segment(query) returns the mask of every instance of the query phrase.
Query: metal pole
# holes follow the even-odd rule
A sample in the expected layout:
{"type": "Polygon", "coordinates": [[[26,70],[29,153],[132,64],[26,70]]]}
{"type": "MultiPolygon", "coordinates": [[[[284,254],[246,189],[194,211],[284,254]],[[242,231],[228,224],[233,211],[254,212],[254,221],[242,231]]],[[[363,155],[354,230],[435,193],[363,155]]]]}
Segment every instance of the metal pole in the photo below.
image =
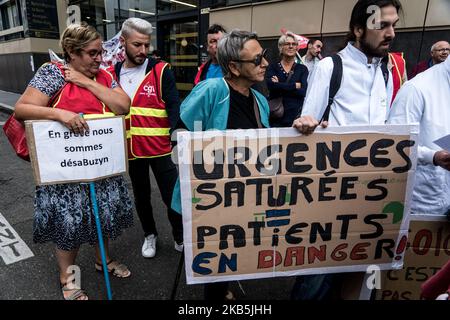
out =
{"type": "Polygon", "coordinates": [[[419,51],[417,60],[417,64],[420,62],[421,58],[421,54],[422,52],[424,39],[426,26],[426,22],[427,20],[430,3],[430,0],[428,0],[427,3],[424,20],[423,25],[421,38],[420,43],[419,51]]]}
{"type": "Polygon", "coordinates": [[[108,270],[105,251],[102,233],[100,219],[98,211],[98,207],[96,199],[96,195],[95,186],[94,182],[90,182],[89,185],[90,189],[90,193],[93,210],[96,223],[97,231],[102,262],[105,281],[106,285],[108,300],[112,300],[112,294],[111,290],[108,270]]]}
{"type": "Polygon", "coordinates": [[[184,251],[183,249],[179,262],[175,279],[170,299],[172,301],[176,300],[175,299],[177,290],[179,283],[182,270],[184,263],[184,251]]]}
{"type": "MultiPolygon", "coordinates": [[[[96,197],[95,182],[91,182],[89,183],[91,202],[96,224],[98,239],[101,256],[104,275],[107,293],[108,300],[112,300],[112,295],[109,276],[107,264],[104,244],[102,232],[101,227],[101,223],[99,215],[97,202],[96,197]]],[[[79,113],[80,117],[84,117],[83,113],[79,113]]]]}

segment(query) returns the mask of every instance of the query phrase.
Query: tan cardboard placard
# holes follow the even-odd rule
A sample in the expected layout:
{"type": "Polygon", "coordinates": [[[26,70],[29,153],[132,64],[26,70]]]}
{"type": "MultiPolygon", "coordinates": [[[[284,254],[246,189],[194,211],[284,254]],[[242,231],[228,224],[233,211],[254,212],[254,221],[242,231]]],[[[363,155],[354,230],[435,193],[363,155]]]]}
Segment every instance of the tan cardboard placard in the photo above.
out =
{"type": "Polygon", "coordinates": [[[409,200],[413,175],[416,163],[417,126],[412,126],[362,127],[332,128],[309,136],[301,136],[292,129],[279,129],[184,133],[179,134],[178,141],[186,258],[186,271],[188,284],[306,274],[362,271],[370,265],[377,264],[383,269],[401,268],[408,227],[409,200]]]}
{"type": "Polygon", "coordinates": [[[73,133],[55,121],[39,120],[25,121],[26,134],[28,147],[35,181],[37,185],[46,185],[66,183],[84,183],[119,175],[126,173],[128,169],[125,118],[124,116],[117,116],[86,120],[94,136],[97,132],[98,136],[105,135],[102,139],[101,144],[92,145],[93,139],[88,140],[89,134],[84,137],[73,133]],[[104,163],[108,162],[109,168],[103,170],[91,169],[95,171],[87,176],[82,172],[76,170],[82,167],[83,162],[94,164],[92,166],[100,166],[104,163]],[[106,123],[115,127],[119,132],[109,131],[113,128],[100,127],[106,123]],[[36,130],[40,132],[45,132],[48,136],[39,135],[40,141],[37,141],[36,130]],[[60,158],[63,153],[66,157],[63,162],[52,162],[60,158]],[[70,158],[71,154],[76,154],[76,160],[70,158]],[[104,153],[108,156],[102,158],[98,158],[104,153]],[[48,132],[44,129],[47,125],[50,127],[48,132]],[[115,132],[113,136],[106,136],[107,134],[115,132]],[[67,166],[63,173],[61,167],[67,166]],[[69,166],[73,161],[76,166],[69,166]],[[120,124],[116,123],[120,120],[120,124]],[[109,164],[111,158],[111,164],[109,164]]]}
{"type": "Polygon", "coordinates": [[[450,221],[445,217],[420,215],[420,216],[412,215],[411,219],[408,245],[406,250],[403,269],[399,270],[391,270],[382,272],[381,281],[381,289],[377,291],[376,300],[420,300],[421,286],[428,279],[435,274],[447,263],[450,258],[450,221]]]}

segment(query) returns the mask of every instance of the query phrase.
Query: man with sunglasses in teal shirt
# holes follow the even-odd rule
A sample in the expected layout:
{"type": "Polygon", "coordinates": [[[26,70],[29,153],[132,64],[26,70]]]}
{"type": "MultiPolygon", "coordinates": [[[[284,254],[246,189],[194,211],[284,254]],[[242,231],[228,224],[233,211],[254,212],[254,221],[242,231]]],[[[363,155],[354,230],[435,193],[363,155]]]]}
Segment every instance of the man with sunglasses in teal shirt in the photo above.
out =
{"type": "MultiPolygon", "coordinates": [[[[251,87],[256,83],[264,81],[266,71],[268,64],[266,57],[267,51],[262,48],[255,33],[234,30],[219,41],[217,58],[223,72],[224,78],[208,79],[199,83],[181,105],[180,119],[177,128],[194,131],[241,129],[269,128],[269,107],[266,98],[251,87]]],[[[229,299],[233,299],[233,295],[228,290],[228,282],[205,284],[205,301],[223,301],[229,299]]],[[[182,214],[181,205],[180,185],[178,180],[172,199],[172,209],[182,214]]]]}
{"type": "MultiPolygon", "coordinates": [[[[203,131],[214,129],[220,130],[235,129],[253,129],[261,127],[269,128],[269,108],[267,100],[262,94],[251,88],[254,84],[263,81],[268,64],[267,53],[260,45],[256,33],[234,30],[219,42],[218,61],[224,73],[224,78],[208,79],[198,84],[184,101],[181,106],[180,121],[177,127],[194,132],[194,122],[201,122],[203,131]]],[[[179,213],[182,207],[175,204],[175,208],[179,213]]]]}

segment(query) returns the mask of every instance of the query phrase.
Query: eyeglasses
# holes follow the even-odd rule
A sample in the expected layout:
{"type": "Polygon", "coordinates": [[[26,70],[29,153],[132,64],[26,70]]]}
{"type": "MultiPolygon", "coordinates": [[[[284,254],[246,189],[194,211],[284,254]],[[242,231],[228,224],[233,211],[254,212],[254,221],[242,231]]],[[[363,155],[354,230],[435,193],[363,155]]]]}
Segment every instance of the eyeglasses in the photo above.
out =
{"type": "Polygon", "coordinates": [[[296,47],[297,45],[297,43],[293,42],[287,42],[282,45],[290,47],[293,46],[291,47],[296,47]]]}
{"type": "Polygon", "coordinates": [[[444,48],[440,49],[435,49],[434,51],[441,53],[448,52],[446,53],[450,53],[450,48],[444,48]]]}
{"type": "Polygon", "coordinates": [[[90,58],[95,59],[100,55],[101,57],[102,55],[104,51],[105,50],[93,50],[87,51],[83,49],[81,49],[81,51],[86,52],[89,56],[90,58]]]}
{"type": "Polygon", "coordinates": [[[252,63],[256,66],[260,66],[262,63],[262,62],[264,58],[267,62],[268,60],[268,50],[266,49],[264,49],[261,54],[258,54],[255,58],[254,60],[231,60],[235,62],[246,63],[252,63]]]}

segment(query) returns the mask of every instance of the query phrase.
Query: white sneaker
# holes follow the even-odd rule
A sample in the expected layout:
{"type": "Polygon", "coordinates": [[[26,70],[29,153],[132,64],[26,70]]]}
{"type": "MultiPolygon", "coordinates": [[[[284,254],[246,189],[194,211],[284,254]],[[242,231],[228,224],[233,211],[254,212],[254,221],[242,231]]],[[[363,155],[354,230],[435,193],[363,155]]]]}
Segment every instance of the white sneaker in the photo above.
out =
{"type": "Polygon", "coordinates": [[[178,244],[175,240],[174,245],[175,250],[179,252],[183,252],[184,248],[184,244],[183,243],[179,244],[178,244]]]}
{"type": "Polygon", "coordinates": [[[148,258],[153,258],[156,254],[156,242],[157,238],[153,233],[145,238],[142,248],[142,253],[143,257],[148,258]]]}

